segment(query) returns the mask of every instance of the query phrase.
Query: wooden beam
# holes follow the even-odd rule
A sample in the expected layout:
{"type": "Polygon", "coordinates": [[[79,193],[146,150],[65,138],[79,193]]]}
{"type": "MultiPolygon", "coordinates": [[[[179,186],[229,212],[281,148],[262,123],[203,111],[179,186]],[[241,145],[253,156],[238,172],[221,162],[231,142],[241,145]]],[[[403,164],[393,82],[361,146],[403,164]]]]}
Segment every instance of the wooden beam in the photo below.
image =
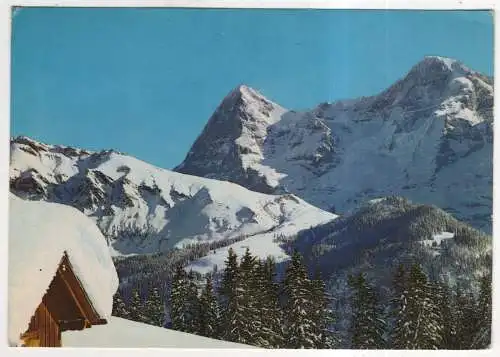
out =
{"type": "Polygon", "coordinates": [[[69,320],[71,321],[65,320],[59,321],[60,329],[64,331],[73,330],[83,330],[86,326],[86,320],[84,319],[77,319],[73,320],[69,320]]]}
{"type": "Polygon", "coordinates": [[[86,292],[77,276],[75,274],[68,256],[65,252],[62,260],[58,270],[59,274],[70,291],[72,295],[76,300],[78,307],[82,313],[82,316],[86,318],[89,322],[89,326],[96,324],[102,324],[102,319],[99,315],[95,310],[93,306],[92,302],[86,292]]]}
{"type": "Polygon", "coordinates": [[[52,282],[49,287],[49,289],[43,298],[43,302],[47,307],[56,321],[78,319],[83,317],[77,305],[62,278],[61,274],[56,271],[56,274],[52,282]]]}
{"type": "Polygon", "coordinates": [[[64,273],[60,267],[59,266],[58,272],[60,275],[67,288],[75,302],[82,315],[83,317],[84,315],[85,320],[88,320],[89,318],[87,315],[86,311],[81,304],[81,303],[73,290],[71,285],[67,280],[64,273]]]}

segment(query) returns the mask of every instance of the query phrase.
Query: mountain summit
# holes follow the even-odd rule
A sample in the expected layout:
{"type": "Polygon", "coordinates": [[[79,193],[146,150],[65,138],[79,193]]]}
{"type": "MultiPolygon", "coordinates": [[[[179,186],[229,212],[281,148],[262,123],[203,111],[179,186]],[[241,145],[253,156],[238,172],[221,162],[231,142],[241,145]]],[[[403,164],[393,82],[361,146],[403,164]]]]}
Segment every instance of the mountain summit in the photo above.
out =
{"type": "Polygon", "coordinates": [[[247,171],[252,169],[250,163],[258,162],[263,159],[262,145],[267,135],[268,127],[278,122],[287,110],[269,100],[253,89],[243,84],[234,89],[225,97],[209,120],[201,135],[196,140],[183,163],[174,170],[183,173],[194,173],[199,176],[236,182],[232,178],[242,176],[249,176],[246,185],[249,189],[269,193],[274,190],[269,189],[266,180],[258,175],[247,175],[247,171]],[[211,156],[207,161],[207,154],[211,156]]]}
{"type": "Polygon", "coordinates": [[[246,86],[241,86],[231,92],[216,110],[184,160],[175,170],[183,173],[235,182],[252,190],[268,193],[282,193],[291,192],[322,208],[344,213],[352,209],[364,200],[395,194],[404,196],[417,202],[435,204],[479,228],[491,230],[492,195],[493,85],[491,78],[471,70],[457,60],[430,55],[412,67],[404,77],[377,95],[352,100],[321,104],[312,110],[300,112],[288,111],[246,86]]]}

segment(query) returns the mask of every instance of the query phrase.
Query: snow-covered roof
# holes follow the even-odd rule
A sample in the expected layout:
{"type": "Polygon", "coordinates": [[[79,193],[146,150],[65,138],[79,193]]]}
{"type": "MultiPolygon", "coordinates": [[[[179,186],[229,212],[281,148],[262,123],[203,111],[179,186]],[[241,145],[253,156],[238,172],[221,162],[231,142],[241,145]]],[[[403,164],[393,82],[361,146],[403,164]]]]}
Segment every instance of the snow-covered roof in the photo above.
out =
{"type": "Polygon", "coordinates": [[[235,349],[246,348],[256,348],[251,346],[208,338],[187,333],[136,322],[112,316],[106,325],[97,325],[82,331],[66,331],[62,333],[62,345],[65,347],[92,347],[101,348],[105,347],[124,348],[215,348],[231,348],[235,349]]]}
{"type": "Polygon", "coordinates": [[[71,263],[75,274],[80,281],[95,310],[101,318],[109,319],[112,308],[112,298],[118,286],[118,278],[104,237],[95,224],[86,216],[72,207],[53,203],[28,201],[23,200],[11,194],[10,197],[8,291],[8,336],[10,345],[18,345],[20,334],[27,330],[31,318],[47,290],[55,274],[65,251],[71,263]]]}

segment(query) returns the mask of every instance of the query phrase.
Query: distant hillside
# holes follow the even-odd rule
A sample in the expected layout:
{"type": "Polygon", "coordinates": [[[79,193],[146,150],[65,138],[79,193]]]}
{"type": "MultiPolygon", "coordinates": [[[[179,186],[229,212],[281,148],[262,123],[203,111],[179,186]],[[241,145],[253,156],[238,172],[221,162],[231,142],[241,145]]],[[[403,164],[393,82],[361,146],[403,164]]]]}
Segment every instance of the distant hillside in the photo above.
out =
{"type": "MultiPolygon", "coordinates": [[[[492,270],[492,237],[461,222],[437,207],[412,203],[406,199],[399,197],[389,197],[371,201],[364,205],[351,215],[339,218],[326,224],[300,232],[296,239],[283,242],[286,250],[297,249],[303,253],[311,271],[318,268],[328,283],[329,289],[336,300],[337,306],[345,306],[338,311],[348,312],[348,297],[347,281],[349,274],[366,273],[367,279],[376,285],[383,298],[387,298],[395,269],[400,264],[420,263],[430,278],[445,282],[451,287],[457,286],[462,289],[477,291],[480,277],[492,270]]],[[[346,331],[347,322],[345,315],[339,317],[340,331],[346,331]]]]}

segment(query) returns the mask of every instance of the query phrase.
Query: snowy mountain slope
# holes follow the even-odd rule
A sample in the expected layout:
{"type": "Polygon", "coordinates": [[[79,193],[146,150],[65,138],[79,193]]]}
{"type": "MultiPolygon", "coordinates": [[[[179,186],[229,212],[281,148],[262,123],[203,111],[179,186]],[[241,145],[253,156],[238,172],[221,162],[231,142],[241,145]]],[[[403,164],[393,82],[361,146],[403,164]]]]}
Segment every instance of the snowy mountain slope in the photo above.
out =
{"type": "Polygon", "coordinates": [[[164,251],[174,246],[203,241],[210,241],[244,235],[258,237],[258,233],[269,232],[290,224],[304,215],[308,215],[308,227],[334,219],[336,216],[312,206],[292,195],[268,195],[250,191],[236,184],[186,175],[158,168],[132,157],[114,151],[90,152],[78,149],[43,144],[25,137],[11,139],[10,190],[19,196],[33,200],[46,200],[70,205],[77,208],[93,219],[106,237],[116,255],[164,251]]]}
{"type": "Polygon", "coordinates": [[[320,225],[331,221],[331,216],[324,214],[319,216],[317,211],[308,209],[304,209],[299,213],[295,214],[292,219],[284,222],[278,227],[269,232],[262,233],[249,237],[242,241],[234,243],[228,246],[216,249],[211,253],[187,265],[186,270],[188,271],[192,270],[203,274],[208,273],[213,271],[215,265],[217,270],[222,270],[230,247],[239,257],[243,256],[248,247],[253,255],[263,259],[272,256],[277,264],[286,261],[290,258],[290,251],[284,250],[281,243],[280,239],[290,239],[296,236],[298,232],[311,228],[312,221],[316,225],[320,225]]]}
{"type": "Polygon", "coordinates": [[[479,228],[489,231],[491,227],[492,195],[493,86],[492,79],[471,70],[456,60],[439,57],[427,57],[411,69],[407,75],[383,92],[372,97],[322,104],[307,112],[287,111],[245,86],[232,91],[222,102],[184,160],[175,170],[187,174],[228,180],[261,192],[291,192],[319,207],[345,213],[367,199],[395,194],[403,195],[419,202],[435,204],[479,228]]]}
{"type": "Polygon", "coordinates": [[[62,333],[62,343],[64,347],[120,348],[224,348],[239,349],[256,347],[230,342],[213,339],[173,330],[158,327],[124,319],[112,316],[107,325],[100,325],[81,331],[67,331],[62,333]]]}

